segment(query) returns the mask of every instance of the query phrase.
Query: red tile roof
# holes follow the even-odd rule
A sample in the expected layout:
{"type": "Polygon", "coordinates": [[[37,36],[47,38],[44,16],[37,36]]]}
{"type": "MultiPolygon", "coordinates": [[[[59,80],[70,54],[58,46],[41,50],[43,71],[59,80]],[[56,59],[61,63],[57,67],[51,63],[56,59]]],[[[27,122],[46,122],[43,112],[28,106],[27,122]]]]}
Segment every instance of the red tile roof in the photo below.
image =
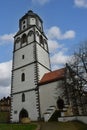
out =
{"type": "Polygon", "coordinates": [[[64,77],[65,72],[65,68],[61,68],[63,69],[56,70],[45,74],[44,75],[40,81],[39,84],[43,84],[47,83],[61,79],[65,78],[64,77]]]}

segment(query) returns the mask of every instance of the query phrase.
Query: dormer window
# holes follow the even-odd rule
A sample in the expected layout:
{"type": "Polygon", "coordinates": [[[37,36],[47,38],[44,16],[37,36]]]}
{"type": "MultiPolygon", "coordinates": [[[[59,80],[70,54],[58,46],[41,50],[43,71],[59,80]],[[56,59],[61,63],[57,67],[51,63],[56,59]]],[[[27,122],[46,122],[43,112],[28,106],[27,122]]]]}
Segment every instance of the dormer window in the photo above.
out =
{"type": "Polygon", "coordinates": [[[23,24],[25,24],[25,20],[24,19],[23,24]]]}
{"type": "Polygon", "coordinates": [[[24,24],[23,29],[25,29],[25,25],[24,24]]]}
{"type": "Polygon", "coordinates": [[[21,28],[23,31],[26,27],[27,29],[27,19],[23,19],[25,20],[22,20],[21,24],[21,28]]]}

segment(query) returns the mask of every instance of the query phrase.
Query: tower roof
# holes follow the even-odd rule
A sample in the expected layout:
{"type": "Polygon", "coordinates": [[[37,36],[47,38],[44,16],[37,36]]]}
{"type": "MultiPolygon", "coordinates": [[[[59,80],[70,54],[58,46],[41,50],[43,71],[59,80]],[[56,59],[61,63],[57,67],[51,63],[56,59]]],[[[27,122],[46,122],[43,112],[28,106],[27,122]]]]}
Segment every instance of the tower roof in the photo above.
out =
{"type": "Polygon", "coordinates": [[[38,15],[31,10],[29,10],[26,14],[19,19],[19,29],[15,36],[14,37],[18,35],[24,31],[30,28],[31,27],[35,26],[42,32],[43,32],[44,35],[43,28],[43,23],[42,19],[38,16],[40,15],[38,15]],[[32,22],[32,20],[30,22],[30,18],[31,19],[36,20],[32,22]],[[33,18],[34,18],[35,19],[33,19],[33,18]],[[33,24],[32,25],[32,23],[33,23],[33,24]]]}
{"type": "Polygon", "coordinates": [[[32,16],[36,18],[36,17],[42,22],[43,22],[41,18],[38,16],[40,15],[38,15],[31,10],[29,10],[20,20],[24,19],[26,17],[30,16],[31,17],[32,16]]]}

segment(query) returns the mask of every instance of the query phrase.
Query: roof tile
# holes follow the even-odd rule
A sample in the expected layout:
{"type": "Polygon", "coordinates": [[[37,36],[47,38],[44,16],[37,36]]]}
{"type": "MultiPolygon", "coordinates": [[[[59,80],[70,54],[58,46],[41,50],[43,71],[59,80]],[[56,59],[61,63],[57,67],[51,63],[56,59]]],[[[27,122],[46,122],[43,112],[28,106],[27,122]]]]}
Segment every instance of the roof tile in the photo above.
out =
{"type": "Polygon", "coordinates": [[[50,82],[64,78],[65,70],[65,68],[61,68],[63,69],[56,70],[45,74],[44,75],[40,81],[39,84],[49,83],[50,82]]]}

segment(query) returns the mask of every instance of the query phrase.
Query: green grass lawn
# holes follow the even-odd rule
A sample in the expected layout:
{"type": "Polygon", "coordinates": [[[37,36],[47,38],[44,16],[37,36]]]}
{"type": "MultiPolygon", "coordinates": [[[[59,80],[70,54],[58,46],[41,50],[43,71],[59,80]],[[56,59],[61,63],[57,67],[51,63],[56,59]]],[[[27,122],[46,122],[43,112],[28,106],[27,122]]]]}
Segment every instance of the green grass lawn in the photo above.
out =
{"type": "MultiPolygon", "coordinates": [[[[65,123],[59,122],[39,122],[37,123],[41,125],[41,130],[87,130],[87,125],[79,122],[63,122],[65,123]]],[[[28,124],[0,124],[0,130],[36,130],[37,126],[36,124],[30,124],[32,123],[28,124]]]]}
{"type": "Polygon", "coordinates": [[[0,122],[1,122],[5,123],[9,121],[9,112],[0,112],[0,122]]]}
{"type": "Polygon", "coordinates": [[[37,125],[33,124],[0,124],[0,130],[35,130],[37,127],[37,125]]]}

